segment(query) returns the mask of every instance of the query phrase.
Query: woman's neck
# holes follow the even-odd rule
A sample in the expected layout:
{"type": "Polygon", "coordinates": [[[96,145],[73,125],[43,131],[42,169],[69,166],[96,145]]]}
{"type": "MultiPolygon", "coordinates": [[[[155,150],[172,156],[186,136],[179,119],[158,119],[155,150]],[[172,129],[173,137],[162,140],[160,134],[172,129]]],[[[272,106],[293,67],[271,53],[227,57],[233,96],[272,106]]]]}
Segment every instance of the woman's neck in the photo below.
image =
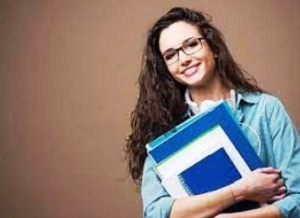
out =
{"type": "Polygon", "coordinates": [[[217,100],[230,98],[230,92],[229,88],[228,88],[220,82],[215,82],[209,86],[205,86],[191,87],[187,88],[189,89],[190,96],[193,101],[197,103],[199,103],[203,101],[204,100],[210,100],[217,101],[217,100]]]}

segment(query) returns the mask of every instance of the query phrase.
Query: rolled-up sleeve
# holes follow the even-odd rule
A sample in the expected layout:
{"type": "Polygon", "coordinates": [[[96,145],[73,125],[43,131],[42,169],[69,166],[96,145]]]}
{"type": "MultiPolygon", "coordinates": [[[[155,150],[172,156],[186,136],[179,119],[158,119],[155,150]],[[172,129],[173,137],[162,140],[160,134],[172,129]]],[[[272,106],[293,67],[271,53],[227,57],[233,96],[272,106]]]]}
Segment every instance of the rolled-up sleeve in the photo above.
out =
{"type": "Polygon", "coordinates": [[[296,128],[290,118],[281,102],[277,98],[273,98],[272,107],[270,110],[270,121],[269,126],[271,131],[273,144],[273,156],[276,167],[282,170],[282,176],[285,182],[288,192],[287,197],[274,203],[274,205],[278,207],[284,217],[288,217],[293,218],[300,217],[300,172],[299,174],[300,166],[300,143],[299,134],[296,128]]]}
{"type": "Polygon", "coordinates": [[[169,217],[173,203],[175,199],[170,197],[161,184],[160,180],[156,174],[154,170],[155,162],[150,158],[152,157],[147,157],[144,166],[143,175],[142,180],[141,193],[143,204],[143,216],[146,218],[165,218],[169,217]]]}

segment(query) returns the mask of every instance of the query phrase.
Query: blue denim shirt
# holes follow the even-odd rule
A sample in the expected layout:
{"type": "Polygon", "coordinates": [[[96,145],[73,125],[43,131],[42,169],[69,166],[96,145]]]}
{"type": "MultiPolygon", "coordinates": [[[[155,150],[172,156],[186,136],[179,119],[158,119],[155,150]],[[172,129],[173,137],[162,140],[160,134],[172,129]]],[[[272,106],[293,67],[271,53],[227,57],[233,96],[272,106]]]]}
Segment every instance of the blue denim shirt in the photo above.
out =
{"type": "MultiPolygon", "coordinates": [[[[239,123],[245,124],[240,126],[263,162],[267,166],[271,166],[280,169],[288,191],[288,195],[283,199],[273,203],[280,211],[283,217],[287,217],[296,218],[300,217],[300,141],[298,132],[286,111],[283,105],[278,98],[265,93],[260,94],[248,93],[237,93],[234,113],[239,123]],[[261,145],[259,141],[253,130],[260,136],[261,145]]],[[[161,184],[160,180],[157,176],[153,169],[155,163],[151,158],[147,157],[144,166],[141,193],[143,204],[143,212],[144,217],[159,218],[169,217],[173,203],[175,199],[169,196],[161,184]]]]}

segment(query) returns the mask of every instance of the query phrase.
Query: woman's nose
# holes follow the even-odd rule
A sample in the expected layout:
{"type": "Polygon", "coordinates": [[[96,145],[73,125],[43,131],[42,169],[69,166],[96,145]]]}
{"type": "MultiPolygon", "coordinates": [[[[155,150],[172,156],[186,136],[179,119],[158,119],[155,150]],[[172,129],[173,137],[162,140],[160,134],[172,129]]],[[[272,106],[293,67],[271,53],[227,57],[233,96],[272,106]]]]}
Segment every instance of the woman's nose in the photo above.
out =
{"type": "Polygon", "coordinates": [[[189,63],[190,63],[191,59],[191,57],[192,56],[188,55],[181,50],[180,50],[178,54],[180,63],[183,65],[185,65],[189,63]]]}

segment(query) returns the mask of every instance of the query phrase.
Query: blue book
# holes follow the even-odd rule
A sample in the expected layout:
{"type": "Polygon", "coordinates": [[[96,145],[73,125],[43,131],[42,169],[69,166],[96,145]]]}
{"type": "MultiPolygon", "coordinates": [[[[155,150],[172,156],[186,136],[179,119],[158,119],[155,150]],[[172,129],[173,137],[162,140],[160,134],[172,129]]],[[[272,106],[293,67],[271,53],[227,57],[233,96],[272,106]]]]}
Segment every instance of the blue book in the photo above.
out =
{"type": "MultiPolygon", "coordinates": [[[[216,105],[215,107],[200,115],[194,116],[167,133],[159,137],[147,145],[148,153],[156,162],[155,170],[162,181],[163,185],[170,195],[175,198],[206,193],[224,187],[245,176],[253,170],[264,166],[236,121],[229,106],[223,101],[216,105]]],[[[227,212],[242,211],[259,207],[259,204],[252,202],[241,202],[228,210],[227,212]]]]}

